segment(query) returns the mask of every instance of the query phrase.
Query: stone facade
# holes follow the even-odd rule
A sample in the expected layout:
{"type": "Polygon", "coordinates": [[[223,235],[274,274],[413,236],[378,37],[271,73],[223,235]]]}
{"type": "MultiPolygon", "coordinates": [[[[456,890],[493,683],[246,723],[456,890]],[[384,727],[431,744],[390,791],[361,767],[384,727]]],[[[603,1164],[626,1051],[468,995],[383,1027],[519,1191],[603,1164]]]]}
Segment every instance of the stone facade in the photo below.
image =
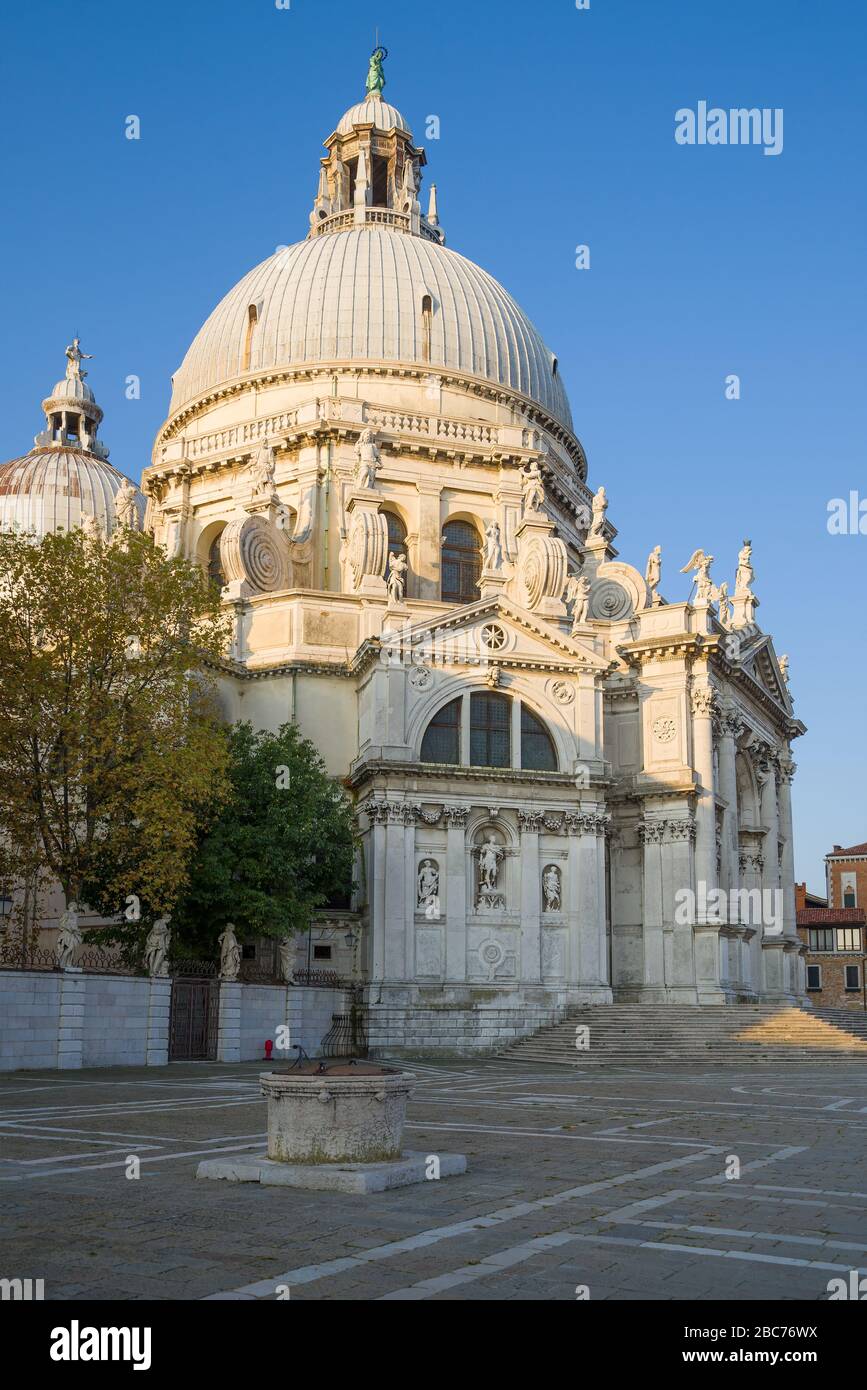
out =
{"type": "Polygon", "coordinates": [[[145,524],[169,552],[195,559],[219,578],[235,627],[222,685],[225,715],[269,728],[294,719],[354,797],[361,845],[353,909],[362,931],[356,966],[367,987],[371,1034],[386,1046],[471,1048],[524,1032],[526,1018],[553,1018],[572,1005],[626,1001],[708,1003],[803,997],[803,961],[794,923],[791,742],[805,730],[793,713],[786,668],[757,622],[750,543],[740,551],[732,594],[711,578],[712,556],[693,553],[694,591],[687,600],[662,597],[660,548],[639,568],[618,558],[605,489],[591,490],[554,355],[500,286],[446,246],[434,196],[424,217],[418,199],[424,159],[400,114],[377,100],[350,110],[326,143],[308,241],[282,250],[239,283],[204,325],[174,378],[172,404],[142,483],[149,500],[145,524]]]}

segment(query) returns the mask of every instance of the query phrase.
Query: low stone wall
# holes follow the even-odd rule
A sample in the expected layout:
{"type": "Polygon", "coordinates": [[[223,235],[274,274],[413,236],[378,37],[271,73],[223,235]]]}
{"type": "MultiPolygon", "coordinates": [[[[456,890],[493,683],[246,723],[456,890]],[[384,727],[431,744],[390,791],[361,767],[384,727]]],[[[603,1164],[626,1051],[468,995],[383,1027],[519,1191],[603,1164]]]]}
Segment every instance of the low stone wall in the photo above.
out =
{"type": "Polygon", "coordinates": [[[37,971],[0,971],[0,1070],[55,1068],[58,1064],[58,1050],[61,978],[59,974],[37,971]]]}
{"type": "MultiPolygon", "coordinates": [[[[0,1071],[92,1067],[166,1065],[169,1059],[172,979],[79,972],[0,970],[0,1071]]],[[[221,985],[217,1059],[224,1062],[263,1060],[265,1039],[275,1043],[274,1060],[290,1060],[297,1055],[292,1045],[299,1044],[310,1057],[321,1056],[322,1041],[332,1025],[332,1014],[349,1011],[347,993],[335,988],[225,983],[221,985]],[[277,1050],[280,1025],[287,1027],[288,1050],[277,1050]]]]}
{"type": "Polygon", "coordinates": [[[98,975],[85,975],[77,977],[83,982],[83,1008],[81,1038],[81,1067],[123,1066],[141,1066],[147,1063],[148,1044],[149,980],[137,977],[98,975]]]}
{"type": "Polygon", "coordinates": [[[518,1039],[529,1035],[541,1028],[560,1021],[565,1015],[565,1007],[530,1005],[518,1008],[456,1005],[416,1006],[371,1005],[367,1021],[370,1055],[429,1055],[441,1057],[459,1057],[483,1055],[499,1051],[518,1039]]]}
{"type": "Polygon", "coordinates": [[[293,1060],[298,1054],[295,1049],[299,1044],[310,1057],[320,1056],[323,1039],[330,1029],[334,1013],[348,1012],[349,1004],[345,992],[328,987],[239,984],[221,986],[218,1058],[225,1061],[248,1061],[264,1059],[264,1042],[270,1039],[274,1044],[273,1058],[277,1060],[293,1060]],[[280,1051],[278,1034],[281,1027],[287,1028],[288,1047],[280,1051]]]}

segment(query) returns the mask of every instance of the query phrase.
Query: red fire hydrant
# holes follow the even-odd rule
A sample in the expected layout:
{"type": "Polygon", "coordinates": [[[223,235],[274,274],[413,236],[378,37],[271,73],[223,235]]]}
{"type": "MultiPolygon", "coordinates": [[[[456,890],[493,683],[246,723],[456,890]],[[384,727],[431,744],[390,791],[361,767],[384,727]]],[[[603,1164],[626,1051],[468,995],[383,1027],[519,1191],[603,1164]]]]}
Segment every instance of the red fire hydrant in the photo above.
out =
{"type": "Polygon", "coordinates": [[[265,1046],[265,1060],[270,1062],[273,1048],[273,1041],[269,1039],[265,1041],[264,1048],[265,1046]]]}

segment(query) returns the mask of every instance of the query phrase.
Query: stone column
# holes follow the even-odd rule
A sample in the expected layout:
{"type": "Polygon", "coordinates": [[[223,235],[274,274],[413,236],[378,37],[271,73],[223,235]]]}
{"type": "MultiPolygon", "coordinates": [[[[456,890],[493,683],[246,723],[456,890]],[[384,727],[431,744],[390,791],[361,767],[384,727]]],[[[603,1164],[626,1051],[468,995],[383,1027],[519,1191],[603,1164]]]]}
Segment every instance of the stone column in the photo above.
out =
{"type": "Polygon", "coordinates": [[[695,873],[699,920],[719,922],[717,910],[706,906],[708,897],[717,886],[716,855],[716,827],[713,764],[713,733],[712,720],[715,698],[713,688],[708,684],[693,687],[691,694],[693,722],[693,766],[700,779],[695,814],[695,873]]]}
{"type": "Polygon", "coordinates": [[[570,990],[574,991],[581,986],[581,900],[580,896],[582,867],[579,852],[581,827],[579,815],[567,814],[564,821],[564,827],[568,834],[568,859],[563,902],[568,926],[569,960],[567,979],[570,990]]]}
{"type": "Polygon", "coordinates": [[[518,811],[520,835],[521,968],[520,977],[521,984],[541,984],[541,867],[539,857],[539,835],[542,819],[542,812],[526,812],[518,811]]]}
{"type": "Polygon", "coordinates": [[[418,480],[417,485],[419,497],[418,512],[417,570],[416,575],[418,599],[438,600],[440,596],[440,558],[442,546],[441,531],[441,485],[418,480]]]}
{"type": "Polygon", "coordinates": [[[778,786],[780,837],[783,843],[783,850],[781,868],[781,886],[783,898],[783,911],[784,935],[788,938],[797,938],[795,911],[794,881],[795,877],[792,811],[791,804],[791,786],[797,765],[791,760],[788,750],[785,750],[779,765],[780,778],[778,786]]]}
{"type": "Polygon", "coordinates": [[[611,1002],[606,931],[605,833],[609,820],[607,815],[594,811],[567,815],[564,822],[571,837],[575,837],[575,848],[570,842],[570,877],[577,877],[577,905],[578,983],[582,1000],[597,1002],[611,1002]]]}
{"type": "Polygon", "coordinates": [[[775,908],[780,881],[779,846],[779,817],[776,776],[776,750],[766,744],[757,746],[754,754],[758,779],[761,790],[761,820],[765,831],[762,846],[762,895],[761,928],[763,983],[765,992],[772,997],[781,997],[787,993],[785,975],[782,921],[773,926],[768,919],[775,908]]]}
{"type": "MultiPolygon", "coordinates": [[[[388,822],[386,829],[385,871],[384,882],[385,903],[384,920],[384,947],[385,979],[390,982],[401,982],[410,978],[412,973],[412,952],[407,956],[407,931],[406,874],[405,869],[407,852],[405,827],[403,821],[403,805],[390,803],[388,809],[388,822]]],[[[411,910],[410,922],[414,915],[411,910]]]]}
{"type": "Polygon", "coordinates": [[[720,712],[717,719],[719,766],[719,793],[724,802],[721,843],[720,886],[727,893],[727,906],[725,914],[728,925],[721,934],[727,944],[729,965],[728,976],[729,984],[739,993],[749,988],[749,970],[745,951],[744,930],[736,919],[737,915],[732,909],[733,896],[740,884],[736,760],[736,743],[744,728],[743,719],[734,709],[726,708],[720,712]]]}
{"type": "Polygon", "coordinates": [[[386,801],[374,800],[364,806],[369,819],[369,833],[370,851],[368,880],[369,884],[370,960],[370,986],[381,986],[385,976],[385,948],[386,928],[385,924],[386,838],[386,824],[388,816],[388,805],[386,801]]]}
{"type": "Polygon", "coordinates": [[[445,806],[443,813],[447,827],[447,844],[445,906],[446,920],[445,977],[448,982],[464,982],[466,978],[466,961],[467,907],[466,894],[467,880],[465,827],[468,815],[468,808],[457,806],[445,806]]]}
{"type": "Polygon", "coordinates": [[[169,1058],[170,1013],[172,982],[169,976],[152,976],[149,981],[150,990],[149,995],[147,1025],[146,1064],[157,1066],[167,1065],[169,1058]]]}
{"type": "MultiPolygon", "coordinates": [[[[758,837],[741,843],[739,862],[741,882],[741,896],[748,904],[754,900],[757,892],[761,899],[761,886],[764,858],[758,845],[758,837]]],[[[750,987],[758,996],[764,990],[760,923],[753,921],[751,911],[747,909],[741,917],[741,921],[745,928],[745,939],[748,943],[750,987]]]]}
{"type": "Polygon", "coordinates": [[[739,859],[736,768],[736,742],[744,727],[742,718],[734,711],[724,709],[718,717],[719,743],[719,792],[726,804],[723,817],[722,858],[720,885],[729,892],[739,886],[739,859]]]}
{"type": "Polygon", "coordinates": [[[649,1002],[662,1002],[664,998],[665,972],[663,880],[662,875],[662,844],[666,824],[664,820],[645,819],[639,826],[639,835],[643,848],[643,932],[644,964],[642,997],[649,1002]]]}

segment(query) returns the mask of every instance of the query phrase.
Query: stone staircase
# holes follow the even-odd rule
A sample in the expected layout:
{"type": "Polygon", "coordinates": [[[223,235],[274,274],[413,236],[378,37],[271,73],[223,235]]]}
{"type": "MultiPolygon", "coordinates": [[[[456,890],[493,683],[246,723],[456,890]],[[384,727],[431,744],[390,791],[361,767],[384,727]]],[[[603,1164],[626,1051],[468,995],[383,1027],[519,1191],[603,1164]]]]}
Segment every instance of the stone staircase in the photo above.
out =
{"type": "Polygon", "coordinates": [[[867,1014],[851,1017],[846,1010],[818,1010],[772,1004],[726,1006],[634,1005],[589,1006],[572,1011],[563,1022],[542,1029],[498,1054],[501,1059],[533,1063],[553,1063],[584,1067],[598,1065],[656,1066],[824,1063],[859,1060],[867,1064],[867,1014]],[[586,1051],[576,1048],[577,1028],[589,1028],[589,1046],[586,1051]]]}

